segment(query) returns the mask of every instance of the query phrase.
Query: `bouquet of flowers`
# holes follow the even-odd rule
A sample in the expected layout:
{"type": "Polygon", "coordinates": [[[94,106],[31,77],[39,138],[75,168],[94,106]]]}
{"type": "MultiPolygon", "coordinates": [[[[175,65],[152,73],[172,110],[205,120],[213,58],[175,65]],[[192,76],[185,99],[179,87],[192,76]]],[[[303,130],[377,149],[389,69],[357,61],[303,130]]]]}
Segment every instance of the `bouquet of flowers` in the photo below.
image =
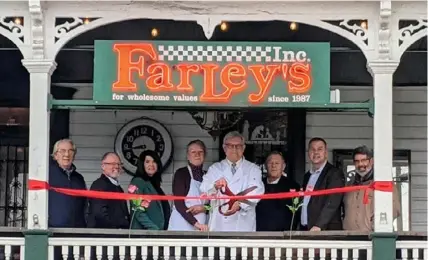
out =
{"type": "MultiPolygon", "coordinates": [[[[129,238],[130,236],[130,230],[131,230],[135,214],[137,211],[141,211],[145,212],[148,207],[149,207],[150,203],[150,201],[148,200],[144,200],[140,198],[136,199],[132,199],[130,202],[131,208],[132,211],[133,209],[133,214],[132,214],[130,223],[129,232],[129,238]]],[[[128,193],[133,194],[137,194],[138,189],[137,186],[133,185],[129,185],[128,189],[128,193]]]]}

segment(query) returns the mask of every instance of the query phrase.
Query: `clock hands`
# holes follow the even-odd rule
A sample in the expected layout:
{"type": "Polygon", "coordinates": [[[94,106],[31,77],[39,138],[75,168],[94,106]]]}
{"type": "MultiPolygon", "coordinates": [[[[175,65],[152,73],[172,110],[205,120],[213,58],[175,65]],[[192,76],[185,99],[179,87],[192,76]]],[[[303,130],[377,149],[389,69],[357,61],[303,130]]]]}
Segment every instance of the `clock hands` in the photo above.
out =
{"type": "Polygon", "coordinates": [[[141,145],[133,146],[132,149],[145,149],[148,147],[144,144],[141,145]]]}
{"type": "Polygon", "coordinates": [[[120,129],[116,135],[115,142],[115,150],[123,157],[124,167],[128,173],[133,174],[141,152],[149,149],[157,152],[162,159],[163,165],[164,163],[166,168],[172,160],[172,153],[173,143],[170,132],[166,127],[155,120],[143,117],[144,118],[138,118],[128,122],[120,129]]]}

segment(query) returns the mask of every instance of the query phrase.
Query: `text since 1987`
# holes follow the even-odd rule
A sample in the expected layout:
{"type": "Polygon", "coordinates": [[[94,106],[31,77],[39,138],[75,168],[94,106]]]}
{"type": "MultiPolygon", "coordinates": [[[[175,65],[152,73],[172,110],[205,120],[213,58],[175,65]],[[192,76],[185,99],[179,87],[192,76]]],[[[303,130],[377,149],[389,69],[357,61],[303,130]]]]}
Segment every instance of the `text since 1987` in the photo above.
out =
{"type": "Polygon", "coordinates": [[[292,98],[292,102],[294,102],[305,103],[310,101],[310,95],[293,95],[292,98]]]}

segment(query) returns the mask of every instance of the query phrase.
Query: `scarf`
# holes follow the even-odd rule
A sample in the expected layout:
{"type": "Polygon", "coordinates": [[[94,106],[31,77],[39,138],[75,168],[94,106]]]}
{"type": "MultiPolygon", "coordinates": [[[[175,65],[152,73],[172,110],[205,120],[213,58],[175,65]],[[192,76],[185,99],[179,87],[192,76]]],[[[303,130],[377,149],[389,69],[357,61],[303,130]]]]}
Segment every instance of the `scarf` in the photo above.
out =
{"type": "Polygon", "coordinates": [[[203,171],[203,165],[197,166],[194,165],[189,162],[190,163],[188,163],[191,169],[193,177],[196,181],[202,181],[203,171]]]}
{"type": "Polygon", "coordinates": [[[357,173],[356,172],[355,180],[355,184],[358,185],[363,185],[363,183],[373,180],[374,176],[373,175],[373,169],[371,169],[366,175],[362,176],[357,173]]]}

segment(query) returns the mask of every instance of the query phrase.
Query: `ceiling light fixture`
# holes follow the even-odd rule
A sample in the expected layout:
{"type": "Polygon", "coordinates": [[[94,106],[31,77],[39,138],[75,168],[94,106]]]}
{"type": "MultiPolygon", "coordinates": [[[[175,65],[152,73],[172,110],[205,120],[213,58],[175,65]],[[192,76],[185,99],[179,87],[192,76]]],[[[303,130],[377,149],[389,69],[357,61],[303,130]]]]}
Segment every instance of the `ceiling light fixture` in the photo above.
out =
{"type": "Polygon", "coordinates": [[[14,23],[18,25],[21,25],[22,23],[22,21],[20,17],[16,17],[14,20],[14,23]]]}
{"type": "Polygon", "coordinates": [[[151,34],[153,38],[154,36],[154,38],[158,36],[159,34],[159,33],[158,29],[154,28],[151,30],[151,34]]]}
{"type": "Polygon", "coordinates": [[[298,29],[298,24],[296,22],[292,22],[291,24],[290,22],[290,28],[293,32],[294,31],[298,29]]]}
{"type": "Polygon", "coordinates": [[[227,31],[228,29],[228,24],[226,22],[222,22],[220,26],[220,29],[223,31],[227,31]]]}

